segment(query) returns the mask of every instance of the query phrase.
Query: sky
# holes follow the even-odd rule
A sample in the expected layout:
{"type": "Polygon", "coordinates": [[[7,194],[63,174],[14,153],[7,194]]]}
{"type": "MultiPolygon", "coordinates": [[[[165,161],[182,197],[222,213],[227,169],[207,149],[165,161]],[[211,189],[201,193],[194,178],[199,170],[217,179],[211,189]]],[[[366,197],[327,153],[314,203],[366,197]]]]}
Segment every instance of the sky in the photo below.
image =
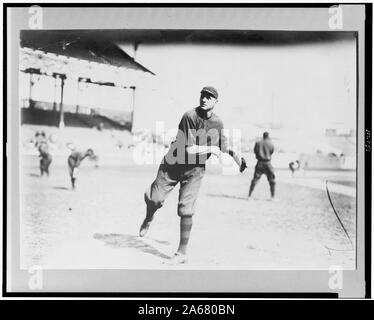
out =
{"type": "Polygon", "coordinates": [[[323,133],[326,128],[338,125],[342,127],[354,129],[356,121],[356,51],[355,39],[309,44],[289,45],[196,45],[186,44],[140,45],[135,59],[157,75],[145,77],[137,87],[136,96],[135,128],[153,128],[156,120],[165,121],[165,128],[175,128],[184,112],[198,106],[200,88],[207,85],[215,86],[219,93],[219,101],[214,112],[223,118],[226,128],[240,128],[248,133],[251,126],[273,122],[282,124],[285,128],[303,133],[323,133]]]}

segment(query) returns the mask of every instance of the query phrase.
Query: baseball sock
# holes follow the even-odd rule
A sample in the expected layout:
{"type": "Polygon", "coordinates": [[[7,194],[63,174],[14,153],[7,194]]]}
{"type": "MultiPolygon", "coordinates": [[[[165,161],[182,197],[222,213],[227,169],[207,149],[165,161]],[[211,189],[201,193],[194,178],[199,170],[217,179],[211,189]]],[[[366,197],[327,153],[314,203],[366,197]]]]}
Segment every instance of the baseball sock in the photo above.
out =
{"type": "Polygon", "coordinates": [[[180,241],[179,245],[178,250],[179,253],[186,254],[191,230],[192,228],[192,217],[181,217],[180,226],[180,241]]]}
{"type": "Polygon", "coordinates": [[[154,214],[157,210],[154,206],[150,205],[147,205],[146,208],[146,216],[145,220],[149,222],[151,222],[153,220],[154,214]]]}
{"type": "Polygon", "coordinates": [[[275,183],[271,183],[270,186],[271,197],[274,198],[275,194],[275,183]]]}
{"type": "Polygon", "coordinates": [[[252,181],[250,187],[248,197],[251,197],[251,195],[255,187],[255,185],[252,181]]]}

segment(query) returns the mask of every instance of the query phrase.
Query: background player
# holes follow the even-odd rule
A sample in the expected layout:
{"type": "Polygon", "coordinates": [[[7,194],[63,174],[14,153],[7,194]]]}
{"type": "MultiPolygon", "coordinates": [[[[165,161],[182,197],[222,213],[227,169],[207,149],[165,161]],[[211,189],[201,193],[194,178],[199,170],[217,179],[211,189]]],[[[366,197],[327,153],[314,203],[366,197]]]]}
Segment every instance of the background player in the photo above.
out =
{"type": "Polygon", "coordinates": [[[300,161],[298,160],[296,160],[289,163],[289,168],[291,172],[292,177],[294,176],[295,172],[296,171],[300,170],[300,161]]]}
{"type": "Polygon", "coordinates": [[[42,177],[44,173],[48,176],[49,176],[49,167],[52,161],[52,156],[49,152],[49,147],[47,142],[46,141],[38,144],[38,148],[40,161],[40,173],[42,177]]]}
{"type": "Polygon", "coordinates": [[[44,131],[39,132],[38,130],[35,134],[35,146],[39,153],[40,162],[39,160],[40,175],[43,176],[44,172],[48,177],[49,175],[49,167],[52,161],[52,156],[49,151],[49,145],[48,140],[44,131]]]}
{"type": "Polygon", "coordinates": [[[71,180],[72,188],[75,189],[75,183],[77,176],[78,172],[78,168],[83,160],[87,157],[94,158],[95,156],[94,152],[92,149],[88,149],[86,152],[72,151],[73,152],[69,155],[68,160],[69,173],[71,180]]]}
{"type": "Polygon", "coordinates": [[[256,185],[260,179],[263,173],[265,174],[268,180],[270,186],[271,200],[274,200],[275,196],[275,176],[274,169],[271,163],[271,157],[274,151],[274,146],[271,140],[268,132],[264,132],[262,140],[256,142],[254,147],[254,151],[257,161],[253,178],[250,187],[249,191],[248,198],[250,198],[256,185]]]}

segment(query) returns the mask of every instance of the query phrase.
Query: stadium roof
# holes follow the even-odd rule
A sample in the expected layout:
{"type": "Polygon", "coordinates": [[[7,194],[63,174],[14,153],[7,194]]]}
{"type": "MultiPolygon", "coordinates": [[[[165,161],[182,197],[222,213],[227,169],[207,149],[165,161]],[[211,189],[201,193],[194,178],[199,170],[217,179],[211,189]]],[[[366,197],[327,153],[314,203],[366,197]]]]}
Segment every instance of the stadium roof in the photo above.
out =
{"type": "Polygon", "coordinates": [[[41,30],[23,30],[21,33],[21,47],[26,47],[35,50],[39,50],[48,53],[52,53],[56,54],[94,62],[108,64],[119,67],[123,67],[150,73],[154,75],[154,73],[136,61],[124,51],[110,38],[96,37],[95,33],[91,32],[56,30],[57,31],[41,30]]]}
{"type": "Polygon", "coordinates": [[[356,35],[352,32],[338,32],[312,31],[308,32],[300,31],[264,31],[242,30],[160,30],[154,29],[144,30],[140,29],[134,30],[107,30],[21,30],[21,46],[42,51],[110,65],[148,72],[154,75],[154,73],[136,61],[120,47],[125,44],[132,44],[136,46],[140,44],[156,45],[171,44],[202,44],[206,45],[213,44],[262,45],[297,45],[311,43],[319,43],[351,39],[356,35]]]}

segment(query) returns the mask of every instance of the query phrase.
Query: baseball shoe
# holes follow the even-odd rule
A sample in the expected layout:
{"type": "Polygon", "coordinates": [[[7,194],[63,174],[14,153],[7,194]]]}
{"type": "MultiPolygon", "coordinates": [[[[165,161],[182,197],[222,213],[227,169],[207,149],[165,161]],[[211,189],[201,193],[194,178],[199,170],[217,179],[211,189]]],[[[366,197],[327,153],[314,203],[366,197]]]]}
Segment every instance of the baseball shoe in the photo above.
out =
{"type": "Polygon", "coordinates": [[[142,224],[140,228],[139,235],[140,237],[144,237],[148,231],[149,227],[151,223],[151,221],[150,221],[146,219],[145,219],[142,224]]]}
{"type": "Polygon", "coordinates": [[[170,265],[175,265],[187,263],[188,260],[186,255],[179,252],[175,252],[173,257],[168,260],[167,260],[163,263],[170,265]]]}

